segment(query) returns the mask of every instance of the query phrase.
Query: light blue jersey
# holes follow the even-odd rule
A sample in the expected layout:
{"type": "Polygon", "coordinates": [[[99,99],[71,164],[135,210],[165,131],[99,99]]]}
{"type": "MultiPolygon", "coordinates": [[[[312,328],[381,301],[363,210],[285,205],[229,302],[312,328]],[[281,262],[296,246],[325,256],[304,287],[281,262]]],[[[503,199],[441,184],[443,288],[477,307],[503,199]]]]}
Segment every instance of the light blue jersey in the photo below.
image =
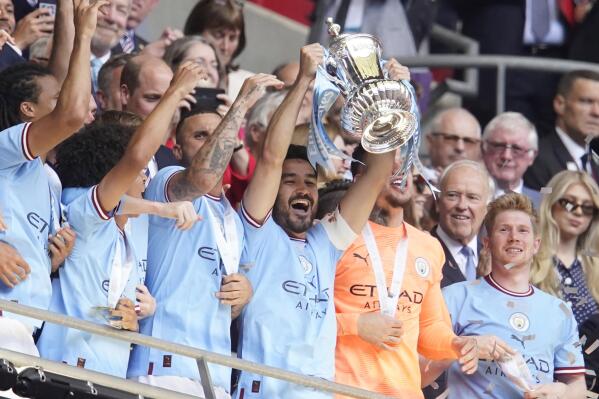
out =
{"type": "MultiPolygon", "coordinates": [[[[126,249],[126,237],[118,227],[114,219],[100,207],[96,194],[97,185],[89,189],[68,188],[64,190],[63,197],[68,222],[77,235],[75,245],[72,252],[59,272],[58,283],[61,287],[53,295],[51,311],[61,312],[69,316],[98,323],[107,323],[93,308],[109,306],[108,296],[114,259],[117,253],[117,244],[126,249]]],[[[128,342],[111,339],[74,329],[65,328],[46,323],[38,344],[41,356],[73,365],[124,378],[126,374],[130,352],[130,346],[128,342]]],[[[121,296],[127,297],[135,303],[135,287],[138,281],[135,253],[129,250],[131,260],[134,264],[121,296]]],[[[127,251],[120,251],[122,266],[127,262],[127,251]]]]}
{"type": "MultiPolygon", "coordinates": [[[[225,209],[224,200],[206,195],[192,201],[196,211],[203,218],[188,231],[177,229],[175,220],[150,215],[146,285],[158,303],[153,316],[141,321],[141,332],[154,337],[227,355],[231,354],[230,326],[231,322],[231,306],[221,304],[214,294],[220,290],[224,269],[209,219],[208,206],[217,218],[222,220],[225,209]]],[[[201,380],[195,360],[159,350],[135,345],[128,373],[129,378],[148,375],[163,376],[177,376],[201,380]]],[[[173,175],[183,171],[182,167],[175,166],[161,169],[146,189],[145,198],[152,201],[169,202],[167,191],[168,183],[173,175]]],[[[229,390],[231,373],[229,368],[208,364],[214,385],[229,390]]],[[[235,224],[241,242],[243,237],[241,222],[235,214],[235,224]]]]}
{"type": "MultiPolygon", "coordinates": [[[[527,364],[534,381],[538,384],[550,383],[554,381],[554,377],[561,374],[585,374],[585,369],[578,337],[577,325],[571,311],[564,302],[538,289],[531,286],[529,292],[520,294],[506,290],[493,280],[491,275],[478,280],[454,284],[443,289],[443,294],[450,312],[454,331],[457,335],[464,336],[495,335],[520,352],[527,364]]],[[[449,398],[466,398],[485,397],[501,399],[508,398],[522,398],[523,394],[502,372],[496,362],[480,360],[476,374],[469,376],[461,372],[456,362],[450,367],[448,377],[449,398]]]]}
{"type": "MultiPolygon", "coordinates": [[[[319,223],[308,230],[306,241],[292,238],[269,216],[263,224],[255,222],[242,206],[241,212],[245,233],[247,257],[251,262],[247,276],[251,281],[254,291],[252,299],[242,312],[242,328],[238,353],[243,359],[329,380],[334,380],[334,367],[336,336],[336,320],[333,296],[333,286],[337,261],[341,257],[344,248],[335,248],[323,224],[319,223]]],[[[241,372],[236,398],[329,398],[333,395],[319,393],[310,389],[248,372],[241,372]]]]}
{"type": "MultiPolygon", "coordinates": [[[[28,277],[13,288],[8,287],[0,280],[0,298],[48,310],[51,296],[50,267],[50,259],[48,255],[48,236],[53,233],[53,224],[51,208],[51,193],[47,176],[41,158],[32,156],[27,144],[27,137],[30,124],[26,123],[10,127],[0,133],[0,210],[7,226],[7,231],[0,231],[0,240],[13,246],[30,266],[31,272],[28,277]]],[[[20,320],[28,325],[39,327],[42,322],[16,315],[9,316],[20,320]]]]}
{"type": "Polygon", "coordinates": [[[137,256],[138,280],[137,284],[140,285],[145,284],[146,271],[147,267],[147,254],[148,242],[149,220],[149,214],[141,214],[140,216],[134,217],[128,219],[128,226],[129,224],[132,240],[132,244],[135,250],[137,256]]]}

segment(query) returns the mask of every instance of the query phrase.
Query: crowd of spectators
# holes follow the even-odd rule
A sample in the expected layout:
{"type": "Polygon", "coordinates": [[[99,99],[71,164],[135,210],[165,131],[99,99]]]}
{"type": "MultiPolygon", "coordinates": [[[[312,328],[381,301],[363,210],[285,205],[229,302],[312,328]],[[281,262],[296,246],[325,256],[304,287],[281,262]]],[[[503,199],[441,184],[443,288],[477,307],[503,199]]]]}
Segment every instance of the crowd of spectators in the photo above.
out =
{"type": "MultiPolygon", "coordinates": [[[[563,74],[523,71],[508,73],[505,113],[493,114],[492,74],[481,72],[478,99],[435,111],[422,129],[425,165],[398,176],[405,159],[401,150],[373,155],[340,125],[343,97],[338,98],[324,121],[330,139],[348,159],[333,159],[334,171],[311,165],[307,149],[313,106],[314,80],[328,42],[324,19],[333,15],[345,32],[369,32],[382,40],[388,77],[415,85],[423,114],[429,109],[430,70],[410,71],[399,62],[418,53],[435,21],[479,40],[481,52],[598,61],[594,35],[599,8],[592,0],[462,1],[404,1],[316,0],[310,36],[296,58],[269,71],[244,71],[236,60],[257,45],[246,33],[242,0],[199,0],[179,29],[166,26],[157,41],[147,41],[136,32],[160,0],[0,0],[0,298],[77,318],[348,385],[399,398],[584,398],[599,391],[599,160],[590,144],[599,139],[599,71],[577,69],[563,74]]],[[[0,347],[204,398],[205,394],[195,359],[0,311],[0,347]]],[[[208,365],[217,398],[331,398],[329,394],[246,371],[208,365]]]]}

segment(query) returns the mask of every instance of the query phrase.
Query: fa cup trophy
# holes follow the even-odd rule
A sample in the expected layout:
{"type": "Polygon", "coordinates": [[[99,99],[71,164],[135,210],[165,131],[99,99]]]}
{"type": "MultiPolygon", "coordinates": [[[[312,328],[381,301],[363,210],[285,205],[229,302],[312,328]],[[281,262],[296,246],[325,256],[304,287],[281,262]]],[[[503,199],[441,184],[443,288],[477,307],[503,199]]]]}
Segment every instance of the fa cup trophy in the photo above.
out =
{"type": "Polygon", "coordinates": [[[349,159],[335,147],[326,133],[322,120],[340,93],[346,99],[341,114],[341,126],[349,134],[359,138],[364,149],[372,153],[381,153],[388,152],[401,148],[403,163],[402,168],[396,172],[405,176],[413,163],[419,168],[418,152],[419,142],[419,114],[414,90],[408,81],[395,81],[387,77],[381,57],[382,52],[380,40],[370,34],[340,34],[340,28],[330,17],[327,22],[332,40],[329,50],[325,49],[325,62],[318,70],[315,83],[311,129],[308,142],[308,154],[313,165],[320,164],[327,169],[331,167],[329,156],[349,159]]]}
{"type": "Polygon", "coordinates": [[[366,34],[339,34],[339,26],[328,19],[329,33],[333,38],[329,50],[329,56],[325,61],[326,69],[329,78],[340,90],[346,101],[341,117],[342,128],[351,134],[361,137],[361,144],[367,152],[380,153],[391,151],[405,144],[415,132],[417,123],[416,116],[410,112],[412,101],[407,86],[385,77],[381,60],[381,44],[376,37],[366,34]]]}

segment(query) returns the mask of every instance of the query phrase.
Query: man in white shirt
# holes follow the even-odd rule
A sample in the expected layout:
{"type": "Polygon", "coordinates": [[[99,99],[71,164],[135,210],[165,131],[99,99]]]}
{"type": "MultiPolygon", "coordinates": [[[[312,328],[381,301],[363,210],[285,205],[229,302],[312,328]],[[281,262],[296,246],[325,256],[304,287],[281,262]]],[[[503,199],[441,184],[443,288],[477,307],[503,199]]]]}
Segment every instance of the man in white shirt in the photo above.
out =
{"type": "Polygon", "coordinates": [[[464,280],[473,280],[477,277],[476,270],[479,258],[478,252],[480,245],[478,239],[478,234],[486,213],[486,207],[493,193],[490,177],[481,164],[470,160],[462,160],[449,165],[442,174],[440,181],[440,188],[441,192],[437,206],[439,217],[439,224],[432,230],[431,234],[440,240],[445,253],[446,261],[443,267],[443,279],[441,283],[442,287],[464,280]]]}
{"type": "Polygon", "coordinates": [[[492,198],[496,198],[508,192],[514,192],[528,196],[537,210],[541,200],[540,193],[524,185],[523,176],[527,168],[532,165],[538,152],[538,136],[534,125],[522,114],[515,112],[506,112],[496,116],[488,123],[483,132],[482,154],[484,163],[493,179],[496,187],[492,198]]]}
{"type": "Polygon", "coordinates": [[[97,77],[101,66],[111,57],[111,49],[116,46],[126,30],[128,17],[131,9],[131,0],[111,0],[110,4],[102,7],[103,12],[98,15],[98,24],[91,43],[91,49],[92,55],[90,60],[92,77],[92,89],[94,93],[97,89],[97,77]]]}
{"type": "Polygon", "coordinates": [[[539,190],[546,185],[553,175],[565,169],[590,171],[586,155],[587,143],[590,139],[599,135],[599,72],[582,70],[567,73],[561,79],[553,103],[554,109],[557,115],[555,131],[540,140],[539,147],[539,155],[524,176],[524,183],[533,189],[539,190]]]}

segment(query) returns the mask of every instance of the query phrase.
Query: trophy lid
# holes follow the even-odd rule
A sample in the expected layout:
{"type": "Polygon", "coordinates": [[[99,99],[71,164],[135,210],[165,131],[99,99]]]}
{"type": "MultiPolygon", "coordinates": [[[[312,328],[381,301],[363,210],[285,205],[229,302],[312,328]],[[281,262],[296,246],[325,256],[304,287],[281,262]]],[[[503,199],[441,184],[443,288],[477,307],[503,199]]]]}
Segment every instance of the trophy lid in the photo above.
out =
{"type": "Polygon", "coordinates": [[[343,49],[347,48],[349,42],[361,41],[360,47],[369,47],[373,46],[381,49],[382,47],[380,40],[376,37],[372,35],[364,33],[356,33],[348,34],[346,33],[340,34],[341,28],[339,24],[334,23],[334,19],[330,17],[326,19],[326,23],[328,26],[328,32],[331,37],[330,49],[333,54],[339,57],[343,57],[343,49]],[[363,42],[365,38],[367,42],[363,42]]]}

